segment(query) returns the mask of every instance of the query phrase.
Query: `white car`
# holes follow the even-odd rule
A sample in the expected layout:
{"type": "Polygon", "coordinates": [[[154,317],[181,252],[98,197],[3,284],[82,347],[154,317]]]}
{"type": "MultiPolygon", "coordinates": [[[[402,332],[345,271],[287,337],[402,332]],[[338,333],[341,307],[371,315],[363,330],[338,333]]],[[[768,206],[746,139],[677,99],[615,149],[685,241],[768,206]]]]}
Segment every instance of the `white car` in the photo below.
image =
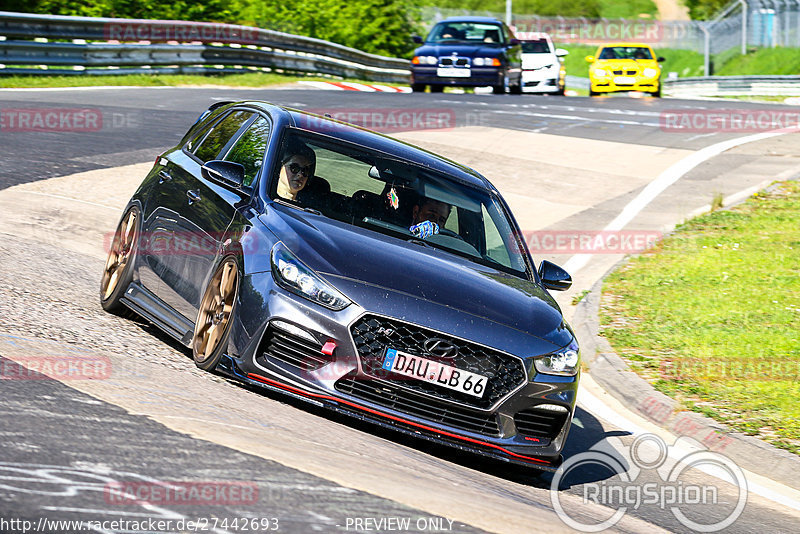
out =
{"type": "Polygon", "coordinates": [[[565,78],[566,74],[562,58],[568,54],[566,50],[554,47],[552,40],[547,33],[536,33],[521,42],[522,48],[522,91],[529,93],[546,93],[563,95],[565,88],[565,78]]]}

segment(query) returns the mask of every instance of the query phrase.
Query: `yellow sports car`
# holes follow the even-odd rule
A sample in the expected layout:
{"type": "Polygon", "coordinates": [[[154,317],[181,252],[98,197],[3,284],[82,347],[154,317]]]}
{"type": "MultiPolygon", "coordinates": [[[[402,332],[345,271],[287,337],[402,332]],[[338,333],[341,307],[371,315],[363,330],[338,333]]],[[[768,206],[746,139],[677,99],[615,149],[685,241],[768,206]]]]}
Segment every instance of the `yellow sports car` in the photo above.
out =
{"type": "Polygon", "coordinates": [[[599,46],[596,56],[586,56],[585,61],[589,62],[590,96],[606,93],[621,91],[638,91],[650,93],[654,96],[661,96],[660,74],[661,70],[659,63],[665,60],[661,57],[656,58],[654,51],[649,45],[640,43],[617,43],[599,46]]]}

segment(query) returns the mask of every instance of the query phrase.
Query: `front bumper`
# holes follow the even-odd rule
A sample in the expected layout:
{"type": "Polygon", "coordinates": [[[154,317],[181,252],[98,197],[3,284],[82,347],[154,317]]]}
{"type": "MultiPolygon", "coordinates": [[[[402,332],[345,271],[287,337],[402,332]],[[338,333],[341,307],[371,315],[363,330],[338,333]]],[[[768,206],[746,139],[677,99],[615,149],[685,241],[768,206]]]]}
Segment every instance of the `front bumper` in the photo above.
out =
{"type": "Polygon", "coordinates": [[[559,78],[557,74],[553,74],[543,69],[530,71],[523,70],[522,75],[522,91],[528,93],[553,93],[558,92],[561,88],[559,84],[559,78]]]}
{"type": "MultiPolygon", "coordinates": [[[[373,316],[383,310],[366,310],[354,304],[339,312],[332,312],[284,291],[273,284],[269,272],[251,276],[252,287],[271,286],[262,314],[263,325],[252,335],[248,334],[243,323],[235,322],[231,345],[220,370],[245,382],[288,394],[294,397],[419,437],[498,459],[547,470],[555,470],[568,433],[575,405],[579,377],[562,377],[536,374],[531,358],[521,360],[523,373],[519,382],[492,405],[479,408],[407,388],[401,383],[381,380],[366,372],[363,358],[354,341],[352,327],[365,315],[373,316]],[[335,343],[335,349],[328,356],[322,353],[327,342],[335,343]],[[549,425],[544,433],[538,430],[542,424],[549,425]]],[[[430,308],[420,317],[437,317],[440,324],[449,324],[448,312],[433,310],[439,306],[427,303],[430,308]]],[[[433,331],[430,325],[420,325],[420,329],[433,331]]],[[[509,332],[498,333],[498,338],[508,337],[509,332]]]]}
{"type": "Polygon", "coordinates": [[[418,84],[444,86],[475,87],[492,86],[502,85],[504,82],[504,73],[502,68],[498,67],[472,67],[468,77],[438,76],[436,66],[418,66],[414,65],[411,70],[412,74],[412,84],[418,84]]]}
{"type": "Polygon", "coordinates": [[[615,83],[612,76],[600,78],[590,78],[590,89],[595,92],[601,93],[606,92],[634,91],[656,93],[659,88],[659,78],[651,78],[637,77],[634,81],[634,83],[626,84],[615,83]]]}

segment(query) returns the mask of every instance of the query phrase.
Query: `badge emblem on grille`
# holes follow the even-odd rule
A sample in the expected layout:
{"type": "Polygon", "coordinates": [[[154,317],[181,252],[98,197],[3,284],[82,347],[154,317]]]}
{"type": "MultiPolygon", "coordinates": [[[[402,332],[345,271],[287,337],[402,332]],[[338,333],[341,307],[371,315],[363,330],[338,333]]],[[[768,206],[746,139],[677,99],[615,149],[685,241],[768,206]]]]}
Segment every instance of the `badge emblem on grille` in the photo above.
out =
{"type": "Polygon", "coordinates": [[[426,352],[441,359],[453,360],[458,354],[458,348],[452,343],[440,338],[429,338],[423,343],[423,347],[426,352]]]}

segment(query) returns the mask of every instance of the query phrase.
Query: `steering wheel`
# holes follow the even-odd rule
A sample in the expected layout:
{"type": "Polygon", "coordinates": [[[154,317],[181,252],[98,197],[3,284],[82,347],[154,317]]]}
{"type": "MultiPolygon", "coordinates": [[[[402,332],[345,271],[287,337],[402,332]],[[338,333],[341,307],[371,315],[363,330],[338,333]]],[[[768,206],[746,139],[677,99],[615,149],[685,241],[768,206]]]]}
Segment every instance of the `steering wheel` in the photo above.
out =
{"type": "Polygon", "coordinates": [[[444,228],[440,226],[438,234],[447,236],[457,238],[463,241],[464,241],[464,238],[459,234],[451,230],[444,228]]]}

